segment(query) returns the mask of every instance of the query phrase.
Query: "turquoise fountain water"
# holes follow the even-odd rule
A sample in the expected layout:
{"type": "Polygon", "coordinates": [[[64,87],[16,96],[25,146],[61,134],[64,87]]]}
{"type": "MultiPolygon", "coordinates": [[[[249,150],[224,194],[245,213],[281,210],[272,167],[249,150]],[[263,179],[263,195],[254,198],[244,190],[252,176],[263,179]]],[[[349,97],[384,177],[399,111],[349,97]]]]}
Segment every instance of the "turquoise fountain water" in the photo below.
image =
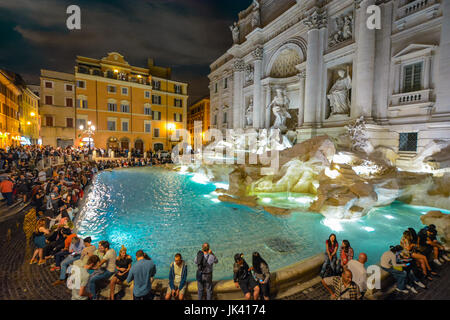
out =
{"type": "Polygon", "coordinates": [[[101,240],[108,240],[117,252],[123,244],[133,258],[137,250],[142,249],[150,255],[157,265],[157,278],[168,278],[169,266],[175,253],[180,252],[188,263],[190,270],[188,276],[189,280],[195,279],[195,266],[192,261],[203,242],[209,242],[219,261],[214,270],[214,279],[232,279],[233,254],[243,252],[250,265],[252,251],[259,251],[273,271],[314,255],[324,250],[325,241],[331,233],[335,233],[340,242],[345,239],[349,240],[357,256],[362,250],[368,254],[370,264],[377,263],[382,253],[391,245],[399,243],[403,231],[408,227],[421,228],[420,216],[432,209],[427,207],[414,207],[397,202],[387,207],[373,209],[369,215],[357,221],[329,221],[319,214],[304,212],[294,213],[287,217],[276,217],[264,211],[220,202],[215,193],[216,185],[199,181],[191,176],[156,168],[133,168],[99,174],[89,194],[87,202],[77,219],[77,233],[83,237],[91,236],[95,245],[101,240]]]}

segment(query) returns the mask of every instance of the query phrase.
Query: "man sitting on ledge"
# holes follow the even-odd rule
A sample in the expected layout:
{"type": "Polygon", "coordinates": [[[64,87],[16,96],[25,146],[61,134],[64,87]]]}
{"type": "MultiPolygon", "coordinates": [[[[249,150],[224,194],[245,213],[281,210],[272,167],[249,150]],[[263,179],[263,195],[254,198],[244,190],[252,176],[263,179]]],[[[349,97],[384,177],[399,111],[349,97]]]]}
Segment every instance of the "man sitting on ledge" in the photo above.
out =
{"type": "Polygon", "coordinates": [[[360,295],[360,291],[358,286],[352,280],[352,272],[346,268],[343,272],[341,277],[337,276],[329,277],[322,279],[322,283],[329,292],[333,300],[357,300],[360,295]],[[329,287],[332,286],[333,290],[329,287]]]}

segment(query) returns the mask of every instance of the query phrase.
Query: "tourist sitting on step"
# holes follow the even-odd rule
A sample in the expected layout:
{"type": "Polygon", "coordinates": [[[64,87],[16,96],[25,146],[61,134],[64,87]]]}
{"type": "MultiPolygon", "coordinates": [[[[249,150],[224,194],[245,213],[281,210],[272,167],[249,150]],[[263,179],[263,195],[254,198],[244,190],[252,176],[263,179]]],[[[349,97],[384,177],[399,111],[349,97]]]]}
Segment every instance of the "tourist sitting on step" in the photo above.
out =
{"type": "Polygon", "coordinates": [[[437,232],[435,224],[431,224],[423,229],[419,232],[419,242],[421,242],[421,245],[427,248],[428,252],[432,252],[433,261],[436,265],[440,266],[447,261],[449,261],[450,259],[449,255],[446,252],[445,248],[437,239],[437,232]]]}
{"type": "Polygon", "coordinates": [[[117,255],[114,249],[110,248],[110,245],[108,241],[100,241],[99,244],[98,249],[96,253],[100,258],[101,260],[97,268],[98,273],[91,275],[88,286],[89,290],[92,294],[94,300],[97,299],[97,291],[96,293],[97,286],[96,282],[100,280],[108,280],[115,273],[116,269],[116,259],[117,255]]]}
{"type": "Polygon", "coordinates": [[[58,285],[65,284],[66,275],[67,269],[74,261],[80,260],[82,251],[84,248],[84,243],[78,236],[74,236],[71,241],[71,243],[69,247],[69,253],[65,258],[60,264],[61,267],[59,280],[58,280],[52,284],[54,285],[58,285]]]}
{"type": "Polygon", "coordinates": [[[337,276],[327,277],[322,279],[322,283],[325,288],[331,295],[331,299],[336,300],[357,300],[361,296],[359,288],[357,284],[352,281],[352,272],[347,269],[343,271],[342,276],[337,276]]]}
{"type": "Polygon", "coordinates": [[[337,239],[335,234],[331,234],[326,242],[325,260],[321,270],[320,275],[323,279],[324,278],[328,267],[330,267],[333,274],[337,273],[338,262],[337,255],[339,245],[338,244],[337,239]]]}
{"type": "Polygon", "coordinates": [[[188,271],[187,266],[180,253],[177,253],[173,261],[170,266],[169,277],[169,287],[165,296],[165,300],[170,300],[172,297],[176,300],[184,300],[185,293],[187,286],[187,275],[188,271]]]}
{"type": "Polygon", "coordinates": [[[260,294],[264,300],[270,300],[270,274],[269,267],[266,261],[262,258],[258,252],[253,252],[252,263],[252,270],[260,288],[260,294]]]}
{"type": "Polygon", "coordinates": [[[401,256],[406,259],[413,258],[419,266],[425,278],[431,281],[434,279],[429,275],[437,275],[437,273],[433,271],[430,266],[426,257],[418,252],[416,243],[413,242],[413,234],[411,228],[404,232],[401,240],[400,244],[403,248],[401,256]]]}
{"type": "Polygon", "coordinates": [[[353,249],[350,245],[349,241],[347,240],[343,240],[341,245],[340,252],[340,257],[339,262],[340,270],[338,271],[342,272],[345,268],[348,262],[353,259],[354,253],[353,249]]]}
{"type": "Polygon", "coordinates": [[[246,300],[250,300],[252,296],[252,292],[254,300],[258,300],[260,291],[260,289],[257,283],[253,277],[251,273],[251,269],[243,257],[243,253],[234,255],[235,262],[233,268],[234,273],[233,278],[236,288],[240,288],[244,294],[246,300]]]}
{"type": "Polygon", "coordinates": [[[116,271],[115,275],[111,278],[110,285],[110,300],[114,300],[115,296],[115,290],[116,284],[122,284],[127,278],[132,264],[132,260],[131,256],[127,255],[127,251],[123,244],[119,252],[119,255],[116,260],[116,271]]]}

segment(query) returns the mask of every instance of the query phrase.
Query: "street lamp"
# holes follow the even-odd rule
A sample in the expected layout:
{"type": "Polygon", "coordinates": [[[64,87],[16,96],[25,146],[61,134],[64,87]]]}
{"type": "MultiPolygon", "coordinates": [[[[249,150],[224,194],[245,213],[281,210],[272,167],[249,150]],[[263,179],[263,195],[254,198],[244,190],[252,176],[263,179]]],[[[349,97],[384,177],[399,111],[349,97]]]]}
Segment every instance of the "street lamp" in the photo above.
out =
{"type": "Polygon", "coordinates": [[[88,126],[86,130],[85,129],[84,125],[80,125],[79,128],[79,129],[84,132],[82,133],[88,135],[89,143],[89,154],[91,150],[92,139],[91,141],[91,135],[92,137],[95,133],[96,127],[91,123],[93,122],[89,121],[87,123],[88,126]]]}

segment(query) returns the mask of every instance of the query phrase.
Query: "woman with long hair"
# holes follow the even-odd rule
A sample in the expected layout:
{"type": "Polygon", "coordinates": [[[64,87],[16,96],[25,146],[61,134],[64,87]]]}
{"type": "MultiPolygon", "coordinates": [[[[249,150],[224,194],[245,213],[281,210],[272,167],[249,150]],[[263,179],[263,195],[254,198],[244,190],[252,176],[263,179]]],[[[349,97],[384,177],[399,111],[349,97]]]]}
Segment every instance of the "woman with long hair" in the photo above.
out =
{"type": "Polygon", "coordinates": [[[256,279],[261,290],[260,291],[265,300],[269,300],[270,294],[270,273],[268,265],[266,261],[262,258],[258,252],[254,252],[252,262],[252,270],[256,279]]]}
{"type": "Polygon", "coordinates": [[[420,267],[425,278],[431,281],[433,278],[427,273],[429,272],[433,275],[437,275],[437,273],[432,271],[427,259],[424,255],[420,254],[417,250],[416,245],[413,241],[413,236],[410,230],[406,230],[403,234],[400,244],[403,248],[401,255],[404,258],[413,258],[417,263],[420,267]]]}
{"type": "Polygon", "coordinates": [[[46,221],[45,219],[41,219],[37,221],[37,223],[35,229],[33,233],[33,241],[36,247],[36,248],[29,264],[33,264],[38,262],[37,257],[39,254],[39,261],[38,265],[40,265],[45,264],[45,260],[43,256],[43,249],[46,245],[46,238],[45,236],[50,234],[49,230],[45,228],[46,221]]]}
{"type": "Polygon", "coordinates": [[[115,288],[116,284],[120,284],[127,279],[130,268],[131,268],[132,260],[131,256],[127,255],[127,251],[123,244],[119,252],[119,255],[116,260],[116,267],[117,271],[115,275],[111,278],[110,285],[110,300],[114,300],[115,290],[115,288]]]}
{"type": "Polygon", "coordinates": [[[327,269],[329,265],[331,269],[334,274],[336,274],[337,268],[337,253],[339,245],[335,234],[331,234],[326,242],[325,261],[322,267],[320,274],[321,277],[324,278],[327,269]]]}
{"type": "Polygon", "coordinates": [[[348,240],[343,240],[340,251],[340,265],[342,270],[343,270],[349,261],[353,259],[354,253],[354,252],[348,240]]]}

